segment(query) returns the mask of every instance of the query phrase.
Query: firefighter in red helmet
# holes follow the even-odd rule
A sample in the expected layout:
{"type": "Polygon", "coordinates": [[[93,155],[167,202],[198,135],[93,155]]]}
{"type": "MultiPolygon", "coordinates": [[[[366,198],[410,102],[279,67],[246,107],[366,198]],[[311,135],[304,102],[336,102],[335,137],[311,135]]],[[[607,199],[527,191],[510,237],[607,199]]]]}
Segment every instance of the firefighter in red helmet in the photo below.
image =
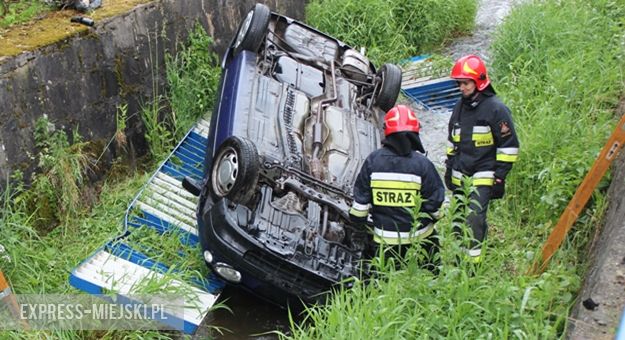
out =
{"type": "Polygon", "coordinates": [[[433,263],[434,255],[438,250],[438,241],[434,225],[439,217],[439,209],[444,199],[444,185],[432,162],[424,155],[425,151],[419,137],[420,123],[415,113],[409,107],[398,105],[388,111],[384,119],[384,134],[383,147],[371,153],[364,163],[354,185],[354,201],[349,213],[354,224],[365,224],[370,212],[373,225],[374,255],[382,244],[385,251],[391,251],[391,256],[404,256],[407,249],[414,243],[422,244],[429,256],[426,265],[428,269],[435,269],[433,263]],[[415,211],[419,200],[419,196],[422,202],[417,215],[415,211]]]}
{"type": "MultiPolygon", "coordinates": [[[[456,80],[462,96],[454,108],[448,124],[448,140],[445,183],[450,190],[459,192],[463,180],[469,180],[474,188],[470,197],[470,207],[472,212],[467,217],[466,223],[471,229],[473,238],[471,244],[467,250],[467,254],[473,263],[481,261],[482,243],[486,236],[488,227],[486,219],[489,200],[503,198],[505,190],[505,179],[513,164],[517,160],[519,152],[519,143],[510,111],[498,98],[491,84],[484,61],[474,55],[468,55],[458,59],[451,71],[451,78],[456,80]]],[[[460,232],[457,226],[455,231],[460,232]]]]}

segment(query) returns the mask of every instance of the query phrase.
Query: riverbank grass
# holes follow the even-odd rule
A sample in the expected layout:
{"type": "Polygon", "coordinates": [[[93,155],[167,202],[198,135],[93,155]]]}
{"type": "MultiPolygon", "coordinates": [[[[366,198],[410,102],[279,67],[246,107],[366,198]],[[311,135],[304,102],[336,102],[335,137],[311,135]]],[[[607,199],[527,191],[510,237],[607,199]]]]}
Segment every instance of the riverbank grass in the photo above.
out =
{"type": "MultiPolygon", "coordinates": [[[[493,47],[491,74],[495,88],[502,99],[511,108],[521,142],[520,158],[507,180],[507,194],[503,200],[495,202],[489,212],[490,227],[485,256],[479,265],[444,262],[439,275],[435,277],[419,269],[411,261],[399,271],[390,270],[371,284],[357,283],[352,290],[336,293],[329,305],[308,309],[306,323],[292,326],[294,334],[282,337],[300,339],[353,338],[395,339],[399,338],[492,339],[516,338],[549,339],[564,337],[570,308],[575,301],[587,264],[587,248],[602,220],[607,205],[605,191],[609,180],[604,180],[545,273],[531,277],[525,273],[538,257],[541,246],[614,127],[614,110],[623,90],[625,68],[623,47],[625,7],[614,2],[573,0],[568,2],[556,1],[528,2],[514,9],[498,31],[493,47]]],[[[454,212],[450,212],[438,225],[441,235],[443,258],[459,256],[449,235],[454,212]]]]}

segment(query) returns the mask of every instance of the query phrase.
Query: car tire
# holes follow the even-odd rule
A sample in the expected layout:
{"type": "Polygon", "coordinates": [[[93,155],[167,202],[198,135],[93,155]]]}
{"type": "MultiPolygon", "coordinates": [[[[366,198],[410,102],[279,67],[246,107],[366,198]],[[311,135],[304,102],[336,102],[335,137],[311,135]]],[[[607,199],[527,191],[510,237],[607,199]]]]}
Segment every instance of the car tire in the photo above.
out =
{"type": "Polygon", "coordinates": [[[217,198],[226,198],[237,204],[248,204],[253,197],[258,180],[260,164],[258,152],[254,144],[249,139],[234,136],[230,136],[218,148],[213,161],[210,177],[211,192],[217,198]]]}
{"type": "Polygon", "coordinates": [[[261,4],[256,4],[253,9],[249,11],[245,19],[241,22],[236,35],[232,44],[232,47],[235,55],[245,50],[250,51],[257,51],[263,41],[263,38],[266,33],[270,19],[271,13],[270,9],[265,5],[261,4]]]}
{"type": "Polygon", "coordinates": [[[385,112],[391,109],[395,104],[401,89],[402,73],[401,69],[397,66],[393,64],[384,64],[377,73],[377,78],[381,81],[378,92],[375,98],[375,105],[377,106],[385,112]]]}

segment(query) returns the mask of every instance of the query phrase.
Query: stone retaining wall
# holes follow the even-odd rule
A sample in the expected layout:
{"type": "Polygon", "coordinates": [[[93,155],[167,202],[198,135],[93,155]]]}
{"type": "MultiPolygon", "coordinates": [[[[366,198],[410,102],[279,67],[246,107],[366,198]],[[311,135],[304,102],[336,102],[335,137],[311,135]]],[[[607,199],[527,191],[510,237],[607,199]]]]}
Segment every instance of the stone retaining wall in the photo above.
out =
{"type": "MultiPolygon", "coordinates": [[[[95,26],[84,33],[68,37],[62,41],[12,58],[3,58],[0,63],[0,183],[16,169],[22,170],[28,177],[35,167],[34,123],[45,114],[55,126],[69,131],[77,128],[80,135],[103,146],[107,144],[116,131],[115,115],[118,104],[128,103],[128,116],[139,110],[141,104],[149,103],[154,94],[164,94],[164,51],[174,54],[196,22],[200,22],[215,41],[215,50],[220,56],[227,46],[242,17],[257,1],[211,0],[182,1],[178,0],[161,0],[138,6],[125,14],[97,22],[95,26]]],[[[302,19],[305,0],[261,0],[275,11],[297,19],[302,19]]],[[[141,120],[135,115],[128,123],[129,138],[136,153],[140,155],[146,152],[141,120]]]]}

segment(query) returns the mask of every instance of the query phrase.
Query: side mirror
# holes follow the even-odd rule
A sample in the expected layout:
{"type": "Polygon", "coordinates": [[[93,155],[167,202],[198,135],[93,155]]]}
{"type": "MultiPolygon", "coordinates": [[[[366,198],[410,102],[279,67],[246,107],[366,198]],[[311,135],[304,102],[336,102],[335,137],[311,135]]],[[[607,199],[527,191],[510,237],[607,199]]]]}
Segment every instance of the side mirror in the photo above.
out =
{"type": "Polygon", "coordinates": [[[201,191],[201,183],[191,178],[192,177],[185,176],[182,182],[182,184],[183,188],[196,197],[200,195],[201,191]]]}

